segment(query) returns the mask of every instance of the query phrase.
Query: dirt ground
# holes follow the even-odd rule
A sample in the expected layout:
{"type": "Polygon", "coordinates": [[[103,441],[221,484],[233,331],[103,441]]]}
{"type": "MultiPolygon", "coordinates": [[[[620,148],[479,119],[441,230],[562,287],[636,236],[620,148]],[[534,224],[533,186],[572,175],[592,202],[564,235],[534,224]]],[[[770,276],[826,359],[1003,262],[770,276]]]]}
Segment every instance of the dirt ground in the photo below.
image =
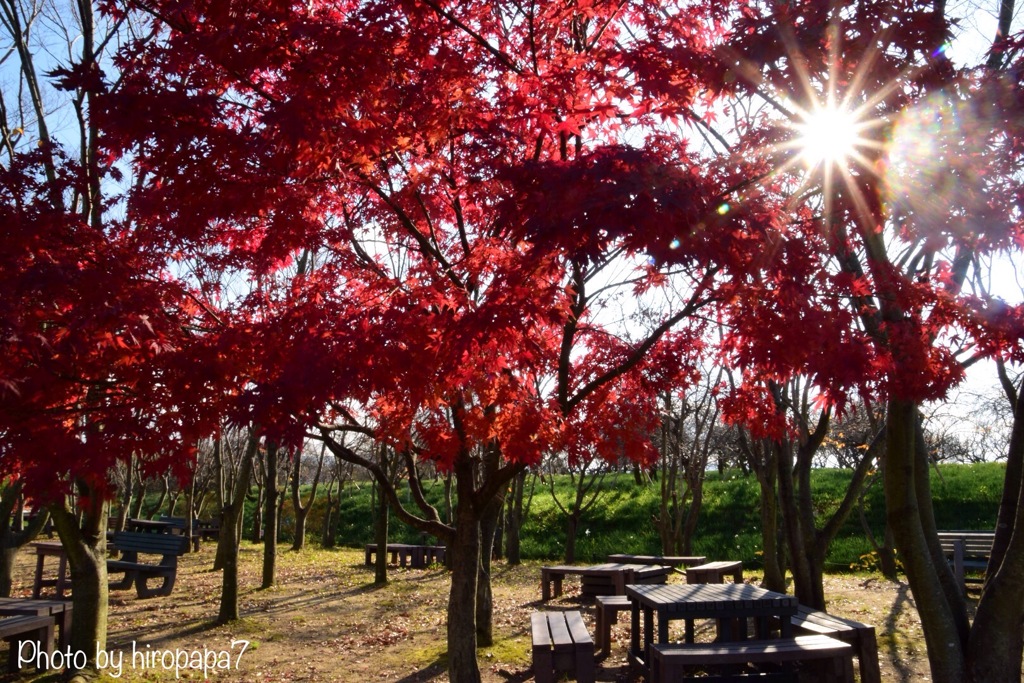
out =
{"type": "MultiPolygon", "coordinates": [[[[241,621],[229,626],[215,626],[221,575],[210,571],[215,547],[206,543],[199,553],[183,556],[173,596],[139,600],[133,591],[111,592],[106,681],[159,681],[188,680],[350,682],[375,680],[408,682],[445,681],[445,614],[449,584],[445,569],[409,570],[394,568],[388,586],[374,587],[372,569],[363,566],[363,552],[351,549],[279,551],[276,587],[260,591],[262,548],[243,544],[241,563],[241,621]]],[[[825,579],[830,612],[876,625],[883,681],[925,681],[930,679],[919,620],[909,588],[872,575],[841,575],[825,579]]],[[[494,569],[495,644],[479,652],[484,682],[531,681],[529,614],[540,606],[539,563],[512,568],[499,561],[494,569]]],[[[625,661],[629,632],[628,618],[613,627],[613,652],[598,666],[598,681],[633,681],[625,661]]],[[[548,604],[582,609],[593,634],[593,609],[579,596],[579,586],[569,578],[564,595],[548,604]]],[[[15,582],[16,594],[29,595],[35,555],[24,550],[15,582]]],[[[51,675],[3,680],[55,681],[58,676],[51,675]]],[[[756,583],[760,577],[751,574],[746,580],[756,583]]]]}

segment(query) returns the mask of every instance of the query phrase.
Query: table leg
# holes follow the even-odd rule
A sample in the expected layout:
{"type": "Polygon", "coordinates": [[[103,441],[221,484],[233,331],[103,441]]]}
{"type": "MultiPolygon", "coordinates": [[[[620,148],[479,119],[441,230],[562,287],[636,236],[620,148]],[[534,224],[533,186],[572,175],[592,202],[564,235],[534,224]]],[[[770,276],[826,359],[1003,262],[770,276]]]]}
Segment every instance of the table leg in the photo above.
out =
{"type": "Polygon", "coordinates": [[[55,588],[56,592],[56,596],[58,599],[63,598],[67,580],[67,555],[63,552],[59,558],[58,574],[55,588]]]}
{"type": "MultiPolygon", "coordinates": [[[[649,673],[650,662],[649,661],[649,647],[654,640],[653,615],[653,609],[649,608],[644,608],[644,636],[642,653],[647,671],[649,673]]],[[[661,622],[665,620],[659,619],[659,631],[662,625],[661,622]]],[[[664,623],[667,625],[667,621],[664,623]]]]}
{"type": "Polygon", "coordinates": [[[41,552],[37,552],[37,559],[33,589],[33,598],[36,599],[40,598],[42,587],[42,581],[44,562],[45,557],[41,552]]]}
{"type": "Polygon", "coordinates": [[[658,623],[658,637],[657,642],[660,644],[665,644],[669,643],[669,628],[670,622],[663,614],[659,614],[658,623]]]}
{"type": "Polygon", "coordinates": [[[640,645],[641,641],[640,626],[640,610],[639,603],[635,600],[631,600],[631,623],[630,646],[630,657],[634,662],[640,658],[640,645]]]}
{"type": "Polygon", "coordinates": [[[780,618],[780,636],[783,638],[789,638],[793,637],[793,629],[791,616],[785,615],[780,618]]]}

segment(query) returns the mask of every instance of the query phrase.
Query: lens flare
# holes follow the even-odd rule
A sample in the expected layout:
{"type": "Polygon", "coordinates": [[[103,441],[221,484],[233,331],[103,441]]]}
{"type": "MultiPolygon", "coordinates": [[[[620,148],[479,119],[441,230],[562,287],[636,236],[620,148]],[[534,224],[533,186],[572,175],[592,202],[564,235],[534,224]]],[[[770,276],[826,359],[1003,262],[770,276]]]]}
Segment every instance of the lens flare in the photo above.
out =
{"type": "Polygon", "coordinates": [[[807,113],[796,127],[798,135],[797,145],[801,159],[809,169],[825,164],[845,164],[857,154],[858,147],[862,145],[861,131],[862,127],[855,114],[840,107],[826,106],[807,113]]]}

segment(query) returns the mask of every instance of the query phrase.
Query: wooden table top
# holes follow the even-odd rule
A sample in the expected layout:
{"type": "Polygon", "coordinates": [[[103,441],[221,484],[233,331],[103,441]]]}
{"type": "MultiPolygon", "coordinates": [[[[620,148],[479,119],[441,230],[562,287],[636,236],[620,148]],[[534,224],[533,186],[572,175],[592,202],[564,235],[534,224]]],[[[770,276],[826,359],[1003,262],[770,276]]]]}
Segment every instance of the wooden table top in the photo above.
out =
{"type": "Polygon", "coordinates": [[[62,543],[56,540],[45,540],[41,541],[33,541],[30,545],[36,549],[37,554],[53,554],[64,553],[64,549],[62,543]]]}
{"type": "Polygon", "coordinates": [[[651,584],[627,585],[625,589],[627,597],[637,602],[641,608],[656,610],[660,614],[674,618],[718,616],[731,613],[739,615],[771,614],[782,616],[795,614],[798,606],[796,597],[767,590],[753,585],[728,583],[730,584],[651,584]]]}

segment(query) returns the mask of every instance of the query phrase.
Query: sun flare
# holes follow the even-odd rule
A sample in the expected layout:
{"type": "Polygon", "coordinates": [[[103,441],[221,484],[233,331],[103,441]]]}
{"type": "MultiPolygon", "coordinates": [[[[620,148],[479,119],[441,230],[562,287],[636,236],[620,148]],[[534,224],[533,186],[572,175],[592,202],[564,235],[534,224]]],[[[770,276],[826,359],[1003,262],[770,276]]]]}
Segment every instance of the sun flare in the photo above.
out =
{"type": "Polygon", "coordinates": [[[854,113],[838,106],[823,106],[801,116],[802,122],[795,127],[798,134],[796,146],[801,159],[811,171],[821,165],[845,165],[858,154],[858,150],[865,142],[861,136],[863,125],[854,113]]]}

